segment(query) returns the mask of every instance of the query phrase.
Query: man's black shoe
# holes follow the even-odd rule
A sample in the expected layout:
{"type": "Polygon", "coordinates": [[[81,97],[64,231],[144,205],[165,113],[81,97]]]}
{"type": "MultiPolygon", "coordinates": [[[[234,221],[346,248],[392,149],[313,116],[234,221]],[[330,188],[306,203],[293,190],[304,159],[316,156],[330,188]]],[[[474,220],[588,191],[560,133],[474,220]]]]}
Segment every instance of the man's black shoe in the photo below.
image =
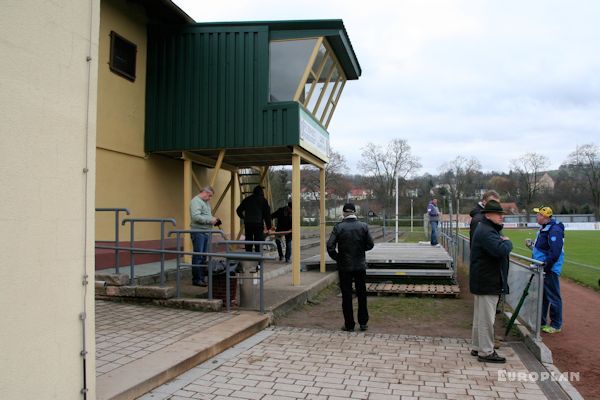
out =
{"type": "Polygon", "coordinates": [[[365,331],[368,330],[368,326],[366,324],[364,325],[360,325],[360,329],[361,331],[365,331]]]}
{"type": "Polygon", "coordinates": [[[205,287],[209,285],[204,281],[195,281],[191,284],[193,284],[193,286],[205,287]]]}
{"type": "Polygon", "coordinates": [[[342,326],[341,330],[344,331],[349,332],[353,332],[354,330],[354,328],[349,328],[345,326],[342,326]]]}
{"type": "Polygon", "coordinates": [[[476,357],[478,356],[478,351],[476,350],[471,350],[470,355],[476,357]]]}
{"type": "Polygon", "coordinates": [[[486,356],[478,356],[478,361],[482,362],[497,363],[504,363],[506,362],[506,358],[499,355],[498,355],[495,351],[490,354],[486,356]]]}

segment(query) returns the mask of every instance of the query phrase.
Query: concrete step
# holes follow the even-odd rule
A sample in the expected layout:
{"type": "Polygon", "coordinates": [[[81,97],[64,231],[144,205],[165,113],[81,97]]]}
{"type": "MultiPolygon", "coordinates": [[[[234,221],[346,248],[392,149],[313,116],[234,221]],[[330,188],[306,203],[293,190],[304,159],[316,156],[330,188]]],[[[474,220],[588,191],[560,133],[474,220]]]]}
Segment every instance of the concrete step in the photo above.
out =
{"type": "Polygon", "coordinates": [[[231,319],[188,337],[137,360],[98,377],[96,383],[96,400],[125,400],[134,399],[171,380],[184,372],[216,355],[267,327],[269,323],[269,316],[252,312],[239,311],[235,317],[231,319]]]}

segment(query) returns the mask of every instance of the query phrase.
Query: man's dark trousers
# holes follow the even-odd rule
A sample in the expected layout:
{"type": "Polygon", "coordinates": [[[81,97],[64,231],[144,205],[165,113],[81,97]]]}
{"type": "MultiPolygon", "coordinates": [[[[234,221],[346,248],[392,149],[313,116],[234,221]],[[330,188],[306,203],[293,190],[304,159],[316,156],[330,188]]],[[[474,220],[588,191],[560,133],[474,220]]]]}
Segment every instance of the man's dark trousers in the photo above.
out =
{"type": "MultiPolygon", "coordinates": [[[[285,237],[286,248],[285,251],[285,260],[289,262],[291,255],[291,245],[292,235],[290,234],[286,234],[285,237]]],[[[275,240],[280,260],[283,258],[282,240],[278,236],[275,240]]]]}
{"type": "MultiPolygon", "coordinates": [[[[264,226],[261,224],[245,224],[245,240],[250,241],[264,241],[265,239],[264,226]]],[[[253,245],[245,245],[245,250],[248,252],[252,252],[253,245]]],[[[254,245],[255,251],[260,252],[260,245],[254,245]]]]}
{"type": "Polygon", "coordinates": [[[340,287],[342,295],[342,307],[345,323],[345,327],[348,329],[353,329],[355,324],[352,301],[352,283],[354,280],[356,293],[358,301],[358,321],[359,325],[367,325],[368,319],[366,284],[366,270],[350,271],[342,271],[338,271],[339,275],[340,287]]]}
{"type": "MultiPolygon", "coordinates": [[[[204,267],[196,266],[206,263],[206,257],[198,255],[192,255],[192,265],[196,265],[192,267],[192,282],[195,284],[203,282],[206,280],[204,267]]],[[[194,252],[206,252],[207,250],[209,237],[207,233],[193,232],[191,236],[193,247],[194,252]]]]}

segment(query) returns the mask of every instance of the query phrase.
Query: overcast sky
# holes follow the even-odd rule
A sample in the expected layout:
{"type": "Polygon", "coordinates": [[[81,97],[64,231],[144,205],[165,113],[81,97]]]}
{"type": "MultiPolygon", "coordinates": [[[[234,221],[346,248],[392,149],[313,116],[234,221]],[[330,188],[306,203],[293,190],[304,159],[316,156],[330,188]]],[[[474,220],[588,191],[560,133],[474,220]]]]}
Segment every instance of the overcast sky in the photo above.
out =
{"type": "Polygon", "coordinates": [[[221,0],[217,1],[175,0],[177,4],[198,22],[323,19],[343,19],[345,26],[362,69],[361,79],[347,83],[329,128],[331,145],[334,150],[344,154],[351,173],[360,173],[357,167],[362,148],[369,142],[384,144],[395,138],[405,139],[424,167],[418,173],[438,174],[440,165],[459,156],[479,158],[484,171],[509,171],[510,160],[529,152],[542,153],[551,159],[551,168],[557,168],[578,145],[600,141],[600,0],[446,0],[346,1],[221,0]]]}

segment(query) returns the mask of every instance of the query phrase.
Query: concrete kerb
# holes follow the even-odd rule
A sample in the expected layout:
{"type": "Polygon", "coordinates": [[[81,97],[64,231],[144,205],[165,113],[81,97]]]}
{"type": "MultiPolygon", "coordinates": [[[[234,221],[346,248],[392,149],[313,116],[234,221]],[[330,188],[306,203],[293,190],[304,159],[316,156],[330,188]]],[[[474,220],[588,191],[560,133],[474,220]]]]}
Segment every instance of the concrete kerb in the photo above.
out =
{"type": "MultiPolygon", "coordinates": [[[[560,386],[565,393],[569,396],[571,400],[584,400],[584,399],[575,387],[574,388],[568,379],[563,380],[558,378],[556,381],[560,386]]],[[[561,371],[559,371],[554,364],[550,363],[541,363],[547,370],[551,374],[557,376],[561,376],[561,371]]]]}
{"type": "MultiPolygon", "coordinates": [[[[528,329],[517,320],[516,319],[514,325],[518,330],[520,335],[524,338],[524,342],[526,346],[539,361],[544,364],[553,364],[552,353],[550,349],[540,340],[537,340],[528,329]]],[[[512,316],[512,312],[504,312],[504,316],[508,321],[512,316]]]]}
{"type": "MultiPolygon", "coordinates": [[[[536,340],[535,338],[528,329],[517,321],[515,321],[515,325],[524,339],[524,343],[528,349],[541,363],[546,370],[551,374],[555,376],[561,376],[561,371],[553,364],[552,351],[540,340],[536,340]]],[[[556,381],[563,391],[569,396],[571,400],[583,400],[583,398],[574,386],[567,380],[557,379],[556,381]]],[[[510,318],[512,314],[508,312],[504,314],[508,318],[510,318]]]]}

